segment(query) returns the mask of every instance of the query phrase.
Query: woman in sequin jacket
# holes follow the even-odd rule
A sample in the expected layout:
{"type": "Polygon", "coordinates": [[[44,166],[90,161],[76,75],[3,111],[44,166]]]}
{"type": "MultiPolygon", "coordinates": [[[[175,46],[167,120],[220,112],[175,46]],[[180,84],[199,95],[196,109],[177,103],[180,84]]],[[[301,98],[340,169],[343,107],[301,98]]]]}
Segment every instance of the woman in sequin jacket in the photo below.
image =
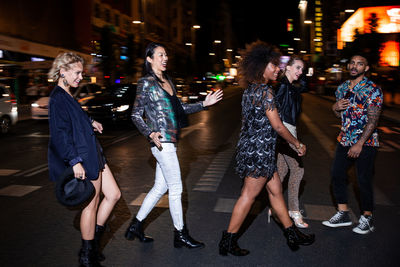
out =
{"type": "Polygon", "coordinates": [[[203,248],[204,244],[195,240],[189,235],[188,230],[184,224],[181,199],[182,189],[182,183],[179,163],[176,151],[176,147],[180,129],[185,126],[186,114],[197,112],[216,103],[222,99],[222,92],[221,90],[208,94],[204,101],[192,104],[184,104],[177,98],[176,91],[169,77],[165,74],[168,58],[164,45],[157,43],[150,43],[146,49],[144,70],[143,77],[138,82],[137,94],[132,113],[132,120],[140,132],[149,139],[151,146],[151,151],[157,162],[156,167],[155,183],[151,191],[147,194],[137,215],[133,219],[124,236],[130,241],[136,237],[142,242],[153,242],[152,238],[145,235],[142,228],[142,223],[163,195],[168,191],[169,207],[175,229],[174,234],[174,246],[178,248],[182,247],[193,248],[203,248]],[[143,118],[145,112],[147,120],[146,123],[143,118]]]}

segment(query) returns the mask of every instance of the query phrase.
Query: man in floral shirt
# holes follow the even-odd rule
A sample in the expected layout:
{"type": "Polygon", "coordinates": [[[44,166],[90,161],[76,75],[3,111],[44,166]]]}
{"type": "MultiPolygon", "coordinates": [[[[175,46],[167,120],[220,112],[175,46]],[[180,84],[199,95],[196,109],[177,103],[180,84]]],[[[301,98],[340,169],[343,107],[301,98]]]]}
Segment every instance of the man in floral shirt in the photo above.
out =
{"type": "Polygon", "coordinates": [[[374,83],[367,78],[364,74],[369,70],[368,61],[364,56],[354,55],[348,64],[350,79],[339,86],[336,93],[336,101],[332,107],[332,109],[336,116],[342,120],[342,125],[340,133],[337,139],[339,143],[337,146],[335,157],[332,168],[332,183],[334,196],[338,205],[338,212],[328,221],[322,221],[323,224],[330,227],[335,227],[350,226],[352,223],[349,214],[347,194],[347,171],[351,164],[355,163],[358,182],[360,190],[361,207],[362,213],[357,227],[353,228],[353,232],[360,234],[366,234],[374,230],[372,222],[373,198],[373,193],[372,180],[374,168],[374,161],[377,149],[379,145],[378,138],[377,125],[383,101],[383,95],[381,89],[374,83]]]}

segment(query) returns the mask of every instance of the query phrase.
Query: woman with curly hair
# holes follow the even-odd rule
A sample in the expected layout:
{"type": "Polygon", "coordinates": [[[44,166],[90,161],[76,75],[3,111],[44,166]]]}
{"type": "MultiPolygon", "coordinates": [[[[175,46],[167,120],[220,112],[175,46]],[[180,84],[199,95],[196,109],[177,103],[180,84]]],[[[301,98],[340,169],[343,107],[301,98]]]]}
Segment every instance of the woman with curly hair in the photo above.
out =
{"type": "Polygon", "coordinates": [[[257,41],[247,46],[243,52],[239,70],[241,75],[241,84],[245,89],[242,100],[242,126],[237,148],[236,163],[237,161],[236,171],[243,180],[243,186],[241,194],[234,207],[228,228],[222,234],[222,238],[219,244],[219,255],[225,255],[229,253],[236,256],[245,256],[250,252],[238,246],[237,242],[239,230],[257,196],[265,185],[271,205],[277,217],[284,227],[284,233],[289,247],[293,250],[297,250],[299,245],[311,245],[314,241],[314,234],[306,235],[298,230],[288,215],[288,211],[283,197],[280,179],[277,172],[275,152],[276,139],[278,134],[289,143],[294,145],[299,156],[305,155],[307,147],[294,137],[283,124],[278,113],[278,105],[275,101],[275,96],[271,87],[268,83],[278,78],[280,53],[273,47],[261,41],[257,41]]]}

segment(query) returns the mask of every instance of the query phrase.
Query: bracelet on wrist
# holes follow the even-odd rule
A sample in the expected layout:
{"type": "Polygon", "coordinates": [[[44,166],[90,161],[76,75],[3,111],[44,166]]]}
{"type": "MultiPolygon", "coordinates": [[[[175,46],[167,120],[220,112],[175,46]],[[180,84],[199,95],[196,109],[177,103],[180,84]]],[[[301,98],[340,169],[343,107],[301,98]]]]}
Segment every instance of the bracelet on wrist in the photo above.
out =
{"type": "Polygon", "coordinates": [[[300,142],[298,147],[296,147],[297,150],[301,150],[299,149],[303,148],[304,145],[301,143],[300,142]]]}

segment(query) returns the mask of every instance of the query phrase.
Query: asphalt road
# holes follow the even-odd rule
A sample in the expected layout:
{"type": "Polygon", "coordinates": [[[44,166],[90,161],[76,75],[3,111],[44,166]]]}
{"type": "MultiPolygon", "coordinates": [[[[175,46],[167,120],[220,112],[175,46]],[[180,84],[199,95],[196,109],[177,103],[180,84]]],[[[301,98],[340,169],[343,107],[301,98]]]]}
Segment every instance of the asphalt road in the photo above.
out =
{"type": "MultiPolygon", "coordinates": [[[[265,193],[259,196],[243,228],[244,235],[238,240],[241,246],[252,251],[247,257],[219,256],[217,248],[221,233],[227,226],[234,203],[240,192],[241,181],[233,170],[233,155],[240,125],[240,102],[241,90],[230,88],[225,91],[225,100],[206,111],[189,116],[190,126],[182,131],[182,137],[178,149],[184,185],[183,201],[186,223],[193,237],[206,243],[206,248],[199,250],[177,249],[173,247],[173,227],[169,213],[167,194],[158,204],[146,221],[146,232],[155,239],[155,243],[147,244],[125,240],[123,234],[131,218],[138,210],[142,200],[153,184],[155,163],[145,139],[132,127],[115,127],[109,124],[99,139],[104,148],[107,159],[122,191],[122,196],[109,221],[109,228],[102,243],[106,257],[104,266],[398,266],[397,258],[399,234],[398,223],[400,216],[400,183],[397,167],[400,160],[400,123],[381,119],[380,126],[382,146],[377,156],[374,186],[376,195],[375,232],[366,236],[354,234],[350,227],[339,229],[326,228],[320,221],[327,219],[335,212],[330,191],[330,177],[329,172],[340,122],[331,113],[329,100],[310,94],[304,94],[303,114],[299,126],[299,137],[307,146],[308,152],[304,160],[305,174],[301,189],[300,202],[311,228],[306,231],[316,233],[316,243],[293,253],[287,246],[279,225],[275,222],[267,223],[266,207],[268,203],[265,193]]],[[[46,122],[28,120],[18,123],[10,135],[0,136],[0,208],[2,212],[0,223],[0,266],[77,266],[77,254],[80,244],[79,223],[79,211],[65,208],[57,203],[54,194],[54,184],[48,180],[47,159],[48,126],[46,122]]],[[[359,215],[354,170],[349,171],[349,181],[350,205],[354,222],[359,215]]]]}

